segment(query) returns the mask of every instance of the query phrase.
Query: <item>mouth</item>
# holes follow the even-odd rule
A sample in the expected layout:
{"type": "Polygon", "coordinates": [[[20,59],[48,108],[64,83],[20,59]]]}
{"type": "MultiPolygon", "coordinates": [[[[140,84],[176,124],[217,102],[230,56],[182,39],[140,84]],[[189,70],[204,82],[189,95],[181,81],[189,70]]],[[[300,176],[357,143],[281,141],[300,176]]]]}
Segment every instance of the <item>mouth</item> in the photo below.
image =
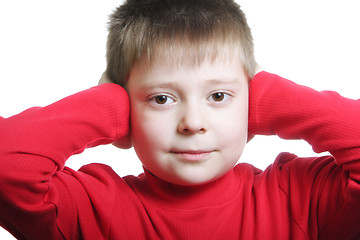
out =
{"type": "Polygon", "coordinates": [[[187,162],[201,162],[206,161],[213,152],[214,151],[205,151],[199,150],[201,151],[194,151],[191,150],[187,151],[171,151],[172,155],[173,154],[182,161],[187,162]]]}

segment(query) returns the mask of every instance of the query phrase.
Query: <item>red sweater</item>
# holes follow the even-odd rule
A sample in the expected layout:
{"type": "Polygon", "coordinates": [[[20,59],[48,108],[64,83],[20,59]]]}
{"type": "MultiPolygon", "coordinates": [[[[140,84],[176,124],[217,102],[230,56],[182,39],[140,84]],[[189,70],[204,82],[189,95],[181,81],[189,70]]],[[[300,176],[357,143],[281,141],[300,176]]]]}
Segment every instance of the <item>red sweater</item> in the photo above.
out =
{"type": "Polygon", "coordinates": [[[89,164],[77,171],[64,167],[67,158],[82,151],[87,147],[110,143],[119,139],[128,133],[129,102],[125,90],[114,84],[104,84],[76,94],[43,108],[33,108],[9,118],[0,118],[0,224],[20,239],[218,239],[360,239],[360,101],[347,99],[334,92],[319,92],[262,71],[252,81],[250,89],[250,103],[249,132],[255,134],[274,134],[287,139],[303,139],[310,143],[316,152],[329,151],[332,156],[313,158],[301,158],[289,153],[282,153],[265,171],[261,171],[248,164],[241,163],[219,180],[205,185],[194,187],[177,186],[163,181],[147,172],[138,176],[119,177],[110,167],[100,164],[89,164]]]}

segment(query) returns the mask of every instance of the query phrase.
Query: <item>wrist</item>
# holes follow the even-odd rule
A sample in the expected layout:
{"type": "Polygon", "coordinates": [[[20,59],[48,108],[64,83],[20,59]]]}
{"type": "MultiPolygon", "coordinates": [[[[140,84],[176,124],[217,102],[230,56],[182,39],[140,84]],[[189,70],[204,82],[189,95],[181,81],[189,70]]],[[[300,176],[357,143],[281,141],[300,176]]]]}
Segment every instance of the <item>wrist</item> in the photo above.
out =
{"type": "Polygon", "coordinates": [[[269,92],[270,92],[271,86],[278,76],[269,73],[264,71],[259,71],[250,82],[249,91],[249,118],[248,125],[249,131],[249,136],[254,135],[271,135],[273,134],[271,130],[270,126],[266,126],[266,121],[263,114],[264,110],[269,110],[274,106],[269,106],[264,99],[269,92]]]}

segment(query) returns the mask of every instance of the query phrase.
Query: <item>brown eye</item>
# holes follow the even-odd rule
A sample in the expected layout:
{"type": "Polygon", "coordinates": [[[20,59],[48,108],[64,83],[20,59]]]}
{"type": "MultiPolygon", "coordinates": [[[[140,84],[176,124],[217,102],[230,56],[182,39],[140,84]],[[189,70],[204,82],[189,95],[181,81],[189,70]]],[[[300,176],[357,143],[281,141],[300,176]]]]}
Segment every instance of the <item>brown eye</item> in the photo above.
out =
{"type": "Polygon", "coordinates": [[[168,98],[169,97],[162,95],[158,95],[160,96],[156,96],[154,99],[157,104],[165,104],[167,102],[168,98]]]}
{"type": "Polygon", "coordinates": [[[221,92],[217,92],[217,93],[212,94],[212,100],[219,102],[219,101],[223,101],[225,97],[225,94],[221,92]]]}
{"type": "Polygon", "coordinates": [[[151,102],[156,105],[167,105],[175,102],[175,101],[172,97],[165,95],[157,95],[153,97],[150,99],[150,103],[151,102]]]}

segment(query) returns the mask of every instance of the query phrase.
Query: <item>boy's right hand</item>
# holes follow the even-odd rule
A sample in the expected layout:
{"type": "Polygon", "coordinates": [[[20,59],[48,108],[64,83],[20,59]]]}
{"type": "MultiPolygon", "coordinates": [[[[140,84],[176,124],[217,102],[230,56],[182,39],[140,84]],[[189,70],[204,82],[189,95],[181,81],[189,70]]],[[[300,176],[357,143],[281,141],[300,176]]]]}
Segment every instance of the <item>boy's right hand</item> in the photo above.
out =
{"type": "MultiPolygon", "coordinates": [[[[112,143],[112,145],[118,148],[124,149],[128,149],[132,147],[131,136],[130,131],[129,134],[125,136],[121,139],[117,141],[112,143]]],[[[108,77],[106,72],[105,71],[102,75],[101,79],[99,80],[98,85],[106,83],[113,83],[115,82],[111,81],[109,77],[108,77]]]]}

